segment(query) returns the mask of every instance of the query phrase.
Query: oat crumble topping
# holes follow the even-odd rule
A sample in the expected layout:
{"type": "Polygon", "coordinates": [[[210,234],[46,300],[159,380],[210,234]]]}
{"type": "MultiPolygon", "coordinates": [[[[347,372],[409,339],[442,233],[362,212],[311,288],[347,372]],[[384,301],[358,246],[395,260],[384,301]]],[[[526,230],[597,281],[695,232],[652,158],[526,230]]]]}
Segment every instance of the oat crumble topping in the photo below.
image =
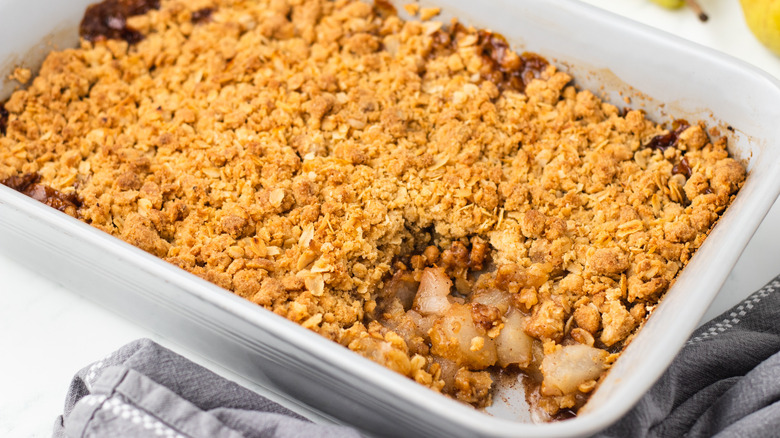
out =
{"type": "Polygon", "coordinates": [[[405,21],[357,0],[160,1],[158,7],[129,13],[121,27],[83,38],[79,48],[51,53],[27,89],[16,91],[0,109],[0,181],[32,196],[293,321],[429,387],[481,408],[491,402],[492,372],[500,367],[520,369],[538,384],[537,406],[550,415],[580,406],[702,242],[745,178],[745,167],[728,156],[725,138],[710,137],[703,124],[682,122],[668,131],[635,110],[622,110],[573,85],[571,77],[535,55],[513,53],[499,36],[453,23],[405,21]]]}

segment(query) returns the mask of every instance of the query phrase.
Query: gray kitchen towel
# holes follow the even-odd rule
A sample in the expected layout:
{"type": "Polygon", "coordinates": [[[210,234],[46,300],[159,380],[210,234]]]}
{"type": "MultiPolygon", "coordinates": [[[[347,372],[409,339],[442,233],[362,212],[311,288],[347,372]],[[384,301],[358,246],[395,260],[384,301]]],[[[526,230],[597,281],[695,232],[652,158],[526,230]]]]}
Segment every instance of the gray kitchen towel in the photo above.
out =
{"type": "Polygon", "coordinates": [[[72,381],[66,399],[64,414],[55,421],[54,438],[141,437],[192,438],[271,438],[320,437],[325,438],[360,437],[355,430],[340,426],[315,424],[289,410],[174,353],[147,339],[141,339],[124,346],[107,357],[80,370],[72,381]]]}
{"type": "Polygon", "coordinates": [[[731,309],[697,329],[662,377],[627,415],[598,436],[605,437],[780,437],[780,275],[731,309]]]}

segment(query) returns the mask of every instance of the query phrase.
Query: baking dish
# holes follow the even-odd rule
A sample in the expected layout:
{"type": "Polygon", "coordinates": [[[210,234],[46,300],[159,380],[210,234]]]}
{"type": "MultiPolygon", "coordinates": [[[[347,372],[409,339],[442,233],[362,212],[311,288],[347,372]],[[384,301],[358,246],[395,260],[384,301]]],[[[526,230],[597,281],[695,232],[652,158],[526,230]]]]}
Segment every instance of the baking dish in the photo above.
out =
{"type": "MultiPolygon", "coordinates": [[[[626,354],[632,360],[622,360],[589,406],[590,413],[571,421],[552,425],[532,426],[490,418],[432,394],[293,325],[84,226],[11,194],[3,204],[4,246],[60,281],[91,294],[160,331],[251,377],[266,377],[284,390],[360,427],[387,433],[516,435],[566,435],[588,433],[612,420],[646,389],[676,351],[667,347],[680,345],[710,300],[778,191],[768,165],[774,158],[768,145],[773,133],[746,126],[749,120],[776,118],[770,103],[777,98],[777,88],[759,75],[734,67],[714,56],[631,27],[576,4],[527,2],[512,5],[496,3],[497,9],[468,10],[469,5],[450,2],[444,7],[477,25],[488,26],[506,35],[513,42],[542,53],[571,69],[584,87],[595,88],[586,82],[605,83],[610,91],[626,93],[660,120],[666,116],[660,107],[596,67],[634,65],[626,71],[615,71],[615,76],[637,86],[640,91],[670,104],[664,110],[677,117],[709,119],[712,125],[722,118],[737,127],[734,153],[743,158],[751,157],[751,178],[738,200],[697,257],[668,297],[676,304],[662,305],[646,329],[660,328],[639,337],[626,354]],[[742,83],[742,102],[714,102],[708,89],[723,83],[742,83]],[[622,55],[626,45],[642,48],[636,59],[622,55]],[[693,73],[709,74],[693,84],[680,81],[693,73]],[[696,269],[714,269],[718,274],[695,279],[696,269]],[[579,28],[576,39],[566,29],[579,28]],[[615,44],[615,32],[620,32],[621,44],[615,44]],[[672,323],[654,323],[663,316],[672,323]],[[641,362],[645,357],[653,357],[652,363],[641,362]],[[622,409],[610,409],[616,402],[622,409]],[[737,107],[739,114],[728,114],[737,107]],[[674,101],[684,95],[688,100],[674,101]]],[[[490,410],[510,418],[509,407],[496,406],[490,410]]]]}

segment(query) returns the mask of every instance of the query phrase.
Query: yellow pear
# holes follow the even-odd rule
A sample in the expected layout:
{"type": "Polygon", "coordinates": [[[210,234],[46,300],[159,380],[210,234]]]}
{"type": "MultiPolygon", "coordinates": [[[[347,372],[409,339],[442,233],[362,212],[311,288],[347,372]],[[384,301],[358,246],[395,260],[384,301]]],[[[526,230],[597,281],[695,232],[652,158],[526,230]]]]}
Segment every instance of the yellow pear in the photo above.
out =
{"type": "Polygon", "coordinates": [[[685,5],[686,5],[693,10],[701,21],[707,21],[708,17],[696,0],[651,0],[652,2],[661,6],[665,8],[672,9],[676,9],[680,8],[685,5]]]}
{"type": "Polygon", "coordinates": [[[663,7],[671,9],[676,9],[681,7],[685,4],[685,0],[651,0],[652,2],[657,4],[663,7]]]}
{"type": "Polygon", "coordinates": [[[750,29],[757,38],[762,43],[776,54],[780,56],[780,0],[740,0],[747,24],[750,29]]]}

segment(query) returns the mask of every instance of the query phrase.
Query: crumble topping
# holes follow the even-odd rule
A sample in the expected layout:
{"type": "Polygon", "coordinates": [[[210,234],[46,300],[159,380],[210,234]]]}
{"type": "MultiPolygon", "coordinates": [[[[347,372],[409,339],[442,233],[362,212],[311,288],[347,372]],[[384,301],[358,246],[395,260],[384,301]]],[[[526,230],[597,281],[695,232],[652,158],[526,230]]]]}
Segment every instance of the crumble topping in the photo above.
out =
{"type": "Polygon", "coordinates": [[[573,85],[572,78],[537,55],[513,53],[501,36],[454,23],[403,21],[383,8],[351,0],[161,1],[149,8],[137,1],[121,3],[130,11],[112,21],[109,2],[89,8],[101,15],[84,17],[98,31],[84,35],[79,48],[51,53],[27,89],[15,92],[0,108],[0,181],[21,191],[38,190],[39,198],[59,200],[63,211],[296,322],[422,384],[476,406],[489,405],[496,367],[517,368],[538,383],[538,406],[550,414],[580,406],[703,241],[744,180],[745,168],[727,155],[725,138],[711,138],[702,123],[679,122],[669,130],[647,119],[641,111],[622,110],[573,85]]]}

